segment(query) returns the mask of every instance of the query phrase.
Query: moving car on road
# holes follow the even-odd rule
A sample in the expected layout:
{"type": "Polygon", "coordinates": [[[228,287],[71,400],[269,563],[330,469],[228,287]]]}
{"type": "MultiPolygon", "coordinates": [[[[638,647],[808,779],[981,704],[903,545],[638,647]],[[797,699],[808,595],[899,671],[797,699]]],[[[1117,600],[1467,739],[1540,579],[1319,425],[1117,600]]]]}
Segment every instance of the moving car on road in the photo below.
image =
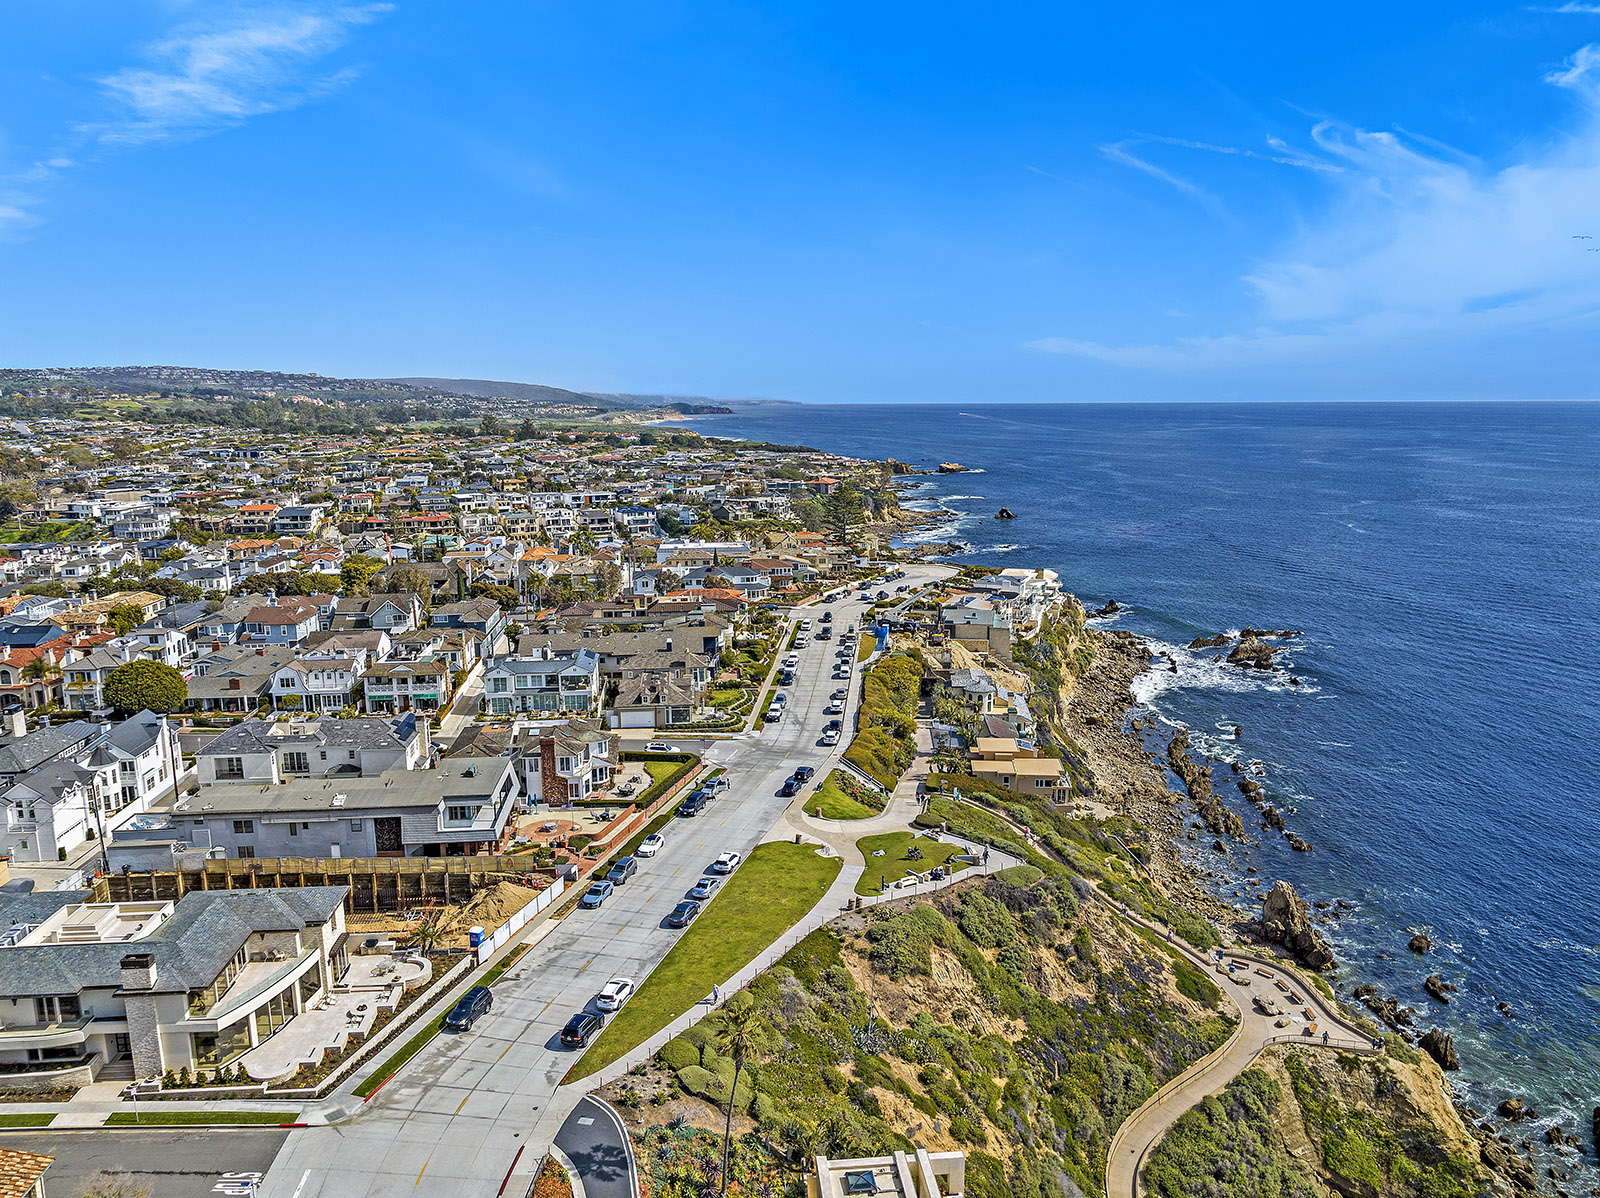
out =
{"type": "Polygon", "coordinates": [[[791,776],[784,781],[779,790],[779,796],[787,798],[794,797],[798,792],[800,788],[800,784],[795,778],[791,776]]]}
{"type": "Polygon", "coordinates": [[[675,751],[674,747],[666,742],[658,740],[652,740],[646,744],[644,752],[653,753],[671,753],[675,751]]]}
{"type": "Polygon", "coordinates": [[[810,779],[816,772],[813,767],[803,765],[795,768],[793,772],[793,778],[798,782],[802,784],[810,779]]]}
{"type": "Polygon", "coordinates": [[[700,913],[701,905],[698,901],[686,900],[677,904],[672,912],[667,916],[665,921],[669,927],[684,928],[700,913]]]}
{"type": "Polygon", "coordinates": [[[711,866],[711,871],[720,874],[730,874],[738,867],[742,860],[742,855],[737,852],[729,851],[721,854],[711,866]]]}
{"type": "Polygon", "coordinates": [[[665,844],[664,838],[657,832],[646,836],[635,851],[635,856],[642,858],[650,858],[655,856],[665,844]]]}
{"type": "Polygon", "coordinates": [[[637,872],[638,864],[633,856],[624,856],[613,863],[606,875],[606,880],[616,886],[624,883],[637,872]]]}
{"type": "Polygon", "coordinates": [[[492,992],[486,986],[473,986],[451,1009],[444,1019],[443,1029],[452,1032],[462,1032],[470,1029],[475,1020],[490,1010],[492,1006],[492,992]]]}
{"type": "Polygon", "coordinates": [[[635,985],[631,978],[617,977],[610,980],[595,999],[595,1006],[604,1012],[613,1012],[621,1008],[634,991],[635,985]]]}
{"type": "Polygon", "coordinates": [[[697,883],[687,892],[690,899],[701,901],[708,900],[721,884],[721,878],[706,876],[699,879],[697,883]]]}
{"type": "Polygon", "coordinates": [[[613,883],[605,880],[594,881],[585,893],[580,901],[580,907],[587,909],[598,909],[606,899],[610,897],[615,888],[613,883]]]}
{"type": "Polygon", "coordinates": [[[592,1037],[603,1025],[604,1019],[599,1013],[584,1011],[573,1016],[560,1033],[560,1042],[563,1047],[577,1048],[586,1047],[592,1037]]]}

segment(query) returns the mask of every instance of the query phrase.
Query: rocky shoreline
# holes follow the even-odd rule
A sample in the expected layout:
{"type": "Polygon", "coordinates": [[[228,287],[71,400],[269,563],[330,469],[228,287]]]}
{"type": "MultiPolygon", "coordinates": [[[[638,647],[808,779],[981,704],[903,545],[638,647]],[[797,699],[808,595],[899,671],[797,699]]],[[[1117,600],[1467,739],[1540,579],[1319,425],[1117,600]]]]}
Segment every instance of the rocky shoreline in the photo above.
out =
{"type": "MultiPolygon", "coordinates": [[[[1183,730],[1170,737],[1165,758],[1149,751],[1143,739],[1146,729],[1130,687],[1145,670],[1160,668],[1157,656],[1140,636],[1118,629],[1085,629],[1096,645],[1093,662],[1063,696],[1064,729],[1084,748],[1100,801],[1148,833],[1150,879],[1174,902],[1208,918],[1235,937],[1273,945],[1316,972],[1334,967],[1334,958],[1312,924],[1311,912],[1289,883],[1281,881],[1261,894],[1262,914],[1258,921],[1214,897],[1204,886],[1204,872],[1185,861],[1177,846],[1180,837],[1195,841],[1201,828],[1212,837],[1215,852],[1232,852],[1228,841],[1250,844],[1240,817],[1214,796],[1209,759],[1193,757],[1183,730]],[[1184,783],[1185,794],[1167,785],[1168,769],[1184,783]]],[[[1491,1120],[1463,1103],[1440,1072],[1435,1072],[1442,1109],[1452,1112],[1462,1132],[1476,1140],[1481,1164],[1496,1178],[1496,1193],[1525,1195],[1543,1191],[1567,1198],[1574,1192],[1563,1186],[1577,1180],[1572,1153],[1585,1149],[1578,1136],[1559,1128],[1548,1129],[1542,1144],[1511,1133],[1517,1122],[1534,1116],[1518,1098],[1506,1099],[1491,1120]]],[[[1416,1012],[1365,984],[1356,986],[1351,997],[1387,1027],[1420,1049],[1440,1071],[1460,1067],[1452,1037],[1440,1028],[1419,1026],[1416,1012]]],[[[1280,669],[1271,658],[1295,632],[1246,629],[1239,635],[1200,639],[1194,647],[1219,647],[1232,667],[1248,669],[1280,669]]],[[[1263,815],[1262,828],[1282,831],[1295,849],[1312,847],[1284,830],[1281,813],[1265,801],[1258,783],[1240,777],[1237,788],[1263,815]]],[[[1433,1002],[1447,1006],[1456,987],[1431,974],[1423,987],[1433,1002]]],[[[1413,935],[1407,947],[1420,956],[1432,948],[1426,935],[1413,935]]],[[[1595,1108],[1594,1151],[1600,1155],[1600,1109],[1595,1108]]],[[[1317,910],[1350,909],[1346,903],[1317,902],[1317,910]]],[[[1247,885],[1261,885],[1250,865],[1247,885]]],[[[1113,614],[1118,608],[1109,604],[1097,614],[1113,614]]],[[[1599,1186],[1577,1192],[1600,1195],[1599,1186]]]]}

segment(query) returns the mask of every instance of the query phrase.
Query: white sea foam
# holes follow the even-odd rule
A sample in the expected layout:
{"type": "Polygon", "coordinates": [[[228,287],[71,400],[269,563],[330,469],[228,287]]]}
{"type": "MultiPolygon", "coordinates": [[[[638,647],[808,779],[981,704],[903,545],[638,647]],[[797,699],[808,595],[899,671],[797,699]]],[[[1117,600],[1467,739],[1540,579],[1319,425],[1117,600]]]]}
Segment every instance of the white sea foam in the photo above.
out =
{"type": "Polygon", "coordinates": [[[1203,657],[1182,647],[1158,641],[1148,641],[1153,653],[1164,654],[1169,661],[1178,665],[1176,674],[1158,657],[1151,668],[1136,678],[1130,688],[1135,701],[1144,706],[1153,706],[1158,698],[1169,691],[1185,689],[1204,689],[1216,692],[1254,692],[1316,694],[1319,688],[1308,684],[1293,688],[1281,674],[1242,670],[1222,665],[1219,659],[1203,657]]]}

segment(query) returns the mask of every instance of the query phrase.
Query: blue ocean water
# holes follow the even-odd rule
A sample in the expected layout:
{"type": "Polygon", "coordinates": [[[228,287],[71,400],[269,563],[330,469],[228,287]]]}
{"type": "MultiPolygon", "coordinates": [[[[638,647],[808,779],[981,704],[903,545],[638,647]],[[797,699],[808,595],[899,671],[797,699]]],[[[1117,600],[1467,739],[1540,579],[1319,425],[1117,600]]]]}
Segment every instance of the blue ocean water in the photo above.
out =
{"type": "MultiPolygon", "coordinates": [[[[981,472],[927,478],[911,497],[951,513],[926,539],[967,541],[975,563],[1048,565],[1086,602],[1113,597],[1130,608],[1114,622],[1171,647],[1181,669],[1145,675],[1135,692],[1162,720],[1190,727],[1208,752],[1262,762],[1264,788],[1315,850],[1298,855],[1273,835],[1250,858],[1265,878],[1288,877],[1307,899],[1347,899],[1357,909],[1323,929],[1341,959],[1340,990],[1370,980],[1454,1035],[1464,1068],[1451,1078],[1482,1111],[1512,1093],[1586,1140],[1591,1108],[1600,1103],[1600,690],[1592,674],[1600,633],[1600,405],[1195,405],[781,406],[691,421],[695,429],[929,466],[951,458],[981,472]],[[1304,629],[1286,658],[1301,687],[1213,665],[1181,648],[1196,636],[1245,626],[1304,629]],[[1433,1002],[1420,988],[1430,971],[1460,987],[1449,1008],[1433,1002]],[[1422,959],[1405,948],[1419,929],[1439,947],[1422,959]],[[1002,504],[1020,516],[1006,523],[991,518],[1002,504]]],[[[1223,878],[1218,893],[1247,906],[1250,897],[1223,878]]]]}

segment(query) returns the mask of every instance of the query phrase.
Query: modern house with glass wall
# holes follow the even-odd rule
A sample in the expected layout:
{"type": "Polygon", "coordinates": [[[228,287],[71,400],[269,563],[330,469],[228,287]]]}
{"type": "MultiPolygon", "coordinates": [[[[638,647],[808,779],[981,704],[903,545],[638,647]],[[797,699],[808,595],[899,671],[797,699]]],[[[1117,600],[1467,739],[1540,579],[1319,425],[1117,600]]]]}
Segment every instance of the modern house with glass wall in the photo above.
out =
{"type": "Polygon", "coordinates": [[[587,648],[562,651],[541,647],[526,653],[492,659],[484,671],[484,703],[491,714],[542,713],[552,718],[571,715],[593,715],[599,711],[603,685],[598,654],[587,648]]]}
{"type": "Polygon", "coordinates": [[[182,1068],[211,1070],[231,1062],[271,1036],[331,989],[345,971],[344,887],[306,887],[297,889],[195,892],[178,900],[94,903],[83,890],[0,895],[0,921],[10,929],[0,935],[0,1063],[11,1089],[46,1089],[104,1079],[153,1077],[182,1068]]]}

